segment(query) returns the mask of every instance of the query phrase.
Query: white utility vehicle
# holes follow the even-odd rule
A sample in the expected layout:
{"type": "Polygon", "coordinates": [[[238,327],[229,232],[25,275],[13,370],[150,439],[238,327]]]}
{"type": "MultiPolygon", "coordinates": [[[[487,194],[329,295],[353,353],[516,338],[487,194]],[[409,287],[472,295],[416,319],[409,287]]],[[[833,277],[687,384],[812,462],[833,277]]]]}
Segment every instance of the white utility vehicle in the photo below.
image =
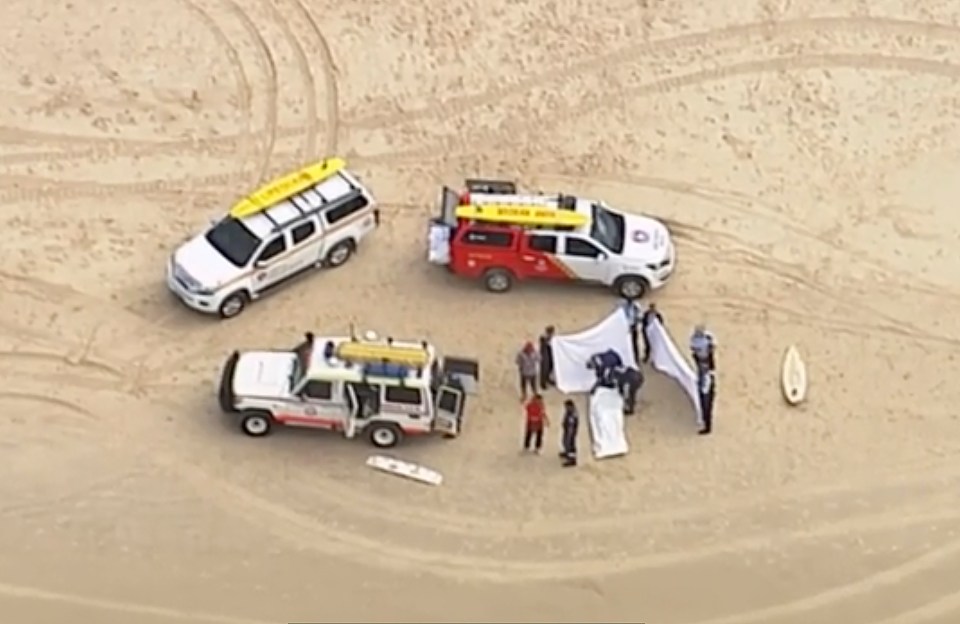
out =
{"type": "Polygon", "coordinates": [[[379,211],[372,195],[346,167],[342,159],[330,158],[274,181],[237,203],[223,219],[214,222],[209,229],[185,242],[172,255],[168,263],[166,279],[169,289],[191,309],[225,318],[238,316],[249,302],[259,298],[281,284],[314,268],[341,266],[349,260],[361,241],[379,226],[379,211]]]}
{"type": "Polygon", "coordinates": [[[402,342],[388,338],[382,341],[369,331],[363,340],[352,337],[319,337],[307,333],[303,342],[292,350],[235,352],[228,358],[220,380],[219,399],[222,410],[239,416],[239,425],[245,434],[256,437],[267,435],[275,424],[340,431],[347,439],[365,435],[375,447],[388,448],[395,446],[406,436],[437,432],[451,438],[461,432],[466,394],[475,392],[479,377],[479,363],[475,360],[438,356],[433,346],[426,342],[402,342]]]}

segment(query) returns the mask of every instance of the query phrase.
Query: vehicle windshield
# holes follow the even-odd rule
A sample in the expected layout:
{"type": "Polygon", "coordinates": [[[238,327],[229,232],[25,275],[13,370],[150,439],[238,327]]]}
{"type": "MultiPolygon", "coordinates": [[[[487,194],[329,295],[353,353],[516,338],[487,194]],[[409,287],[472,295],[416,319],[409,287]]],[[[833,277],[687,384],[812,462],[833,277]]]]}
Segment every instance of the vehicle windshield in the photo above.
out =
{"type": "Polygon", "coordinates": [[[249,230],[242,222],[229,217],[220,221],[206,233],[205,238],[218,252],[234,265],[241,268],[245,267],[261,243],[260,239],[249,230]]]}
{"type": "Polygon", "coordinates": [[[620,215],[605,209],[601,203],[593,203],[592,208],[592,222],[590,236],[615,253],[619,254],[623,252],[625,232],[625,219],[620,215]]]}

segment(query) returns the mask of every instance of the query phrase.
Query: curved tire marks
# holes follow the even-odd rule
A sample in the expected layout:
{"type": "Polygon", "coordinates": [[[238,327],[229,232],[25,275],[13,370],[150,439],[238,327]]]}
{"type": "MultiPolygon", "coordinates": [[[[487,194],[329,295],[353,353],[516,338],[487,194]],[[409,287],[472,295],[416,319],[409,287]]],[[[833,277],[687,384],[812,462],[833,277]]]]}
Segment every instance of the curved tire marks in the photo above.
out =
{"type": "Polygon", "coordinates": [[[191,622],[208,622],[212,624],[276,624],[272,622],[202,612],[188,611],[124,601],[116,601],[75,594],[60,593],[39,588],[0,582],[0,595],[23,600],[33,600],[63,603],[74,607],[122,613],[130,615],[146,616],[191,622]]]}
{"type": "Polygon", "coordinates": [[[328,156],[336,154],[338,150],[340,127],[339,98],[339,85],[337,77],[337,68],[331,46],[306,4],[300,0],[292,0],[310,28],[318,44],[320,55],[322,59],[322,68],[325,92],[325,108],[326,138],[323,155],[328,156]]]}
{"type": "Polygon", "coordinates": [[[437,121],[461,115],[481,106],[494,105],[542,87],[554,87],[557,83],[584,75],[594,75],[621,65],[642,61],[654,54],[671,54],[687,48],[709,47],[729,42],[741,46],[748,40],[764,42],[791,36],[813,35],[819,38],[832,35],[872,34],[887,37],[915,37],[952,39],[960,43],[960,27],[944,24],[877,17],[848,17],[838,16],[733,25],[718,29],[687,34],[625,47],[602,55],[590,57],[562,67],[538,73],[479,94],[448,99],[441,104],[396,114],[374,115],[345,120],[345,125],[355,128],[381,129],[387,126],[423,120],[437,121]]]}

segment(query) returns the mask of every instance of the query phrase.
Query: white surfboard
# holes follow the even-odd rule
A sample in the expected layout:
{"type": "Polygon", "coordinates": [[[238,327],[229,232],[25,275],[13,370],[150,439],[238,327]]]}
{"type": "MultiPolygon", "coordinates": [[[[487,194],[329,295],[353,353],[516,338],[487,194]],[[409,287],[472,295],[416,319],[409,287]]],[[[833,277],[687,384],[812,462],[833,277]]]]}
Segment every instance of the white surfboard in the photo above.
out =
{"type": "Polygon", "coordinates": [[[375,455],[369,457],[366,463],[369,467],[385,472],[438,487],[442,483],[443,477],[439,472],[417,464],[398,459],[380,455],[375,455]]]}
{"type": "Polygon", "coordinates": [[[783,359],[781,381],[783,395],[788,404],[797,405],[805,400],[808,382],[806,368],[798,350],[795,345],[791,345],[786,351],[783,359]]]}

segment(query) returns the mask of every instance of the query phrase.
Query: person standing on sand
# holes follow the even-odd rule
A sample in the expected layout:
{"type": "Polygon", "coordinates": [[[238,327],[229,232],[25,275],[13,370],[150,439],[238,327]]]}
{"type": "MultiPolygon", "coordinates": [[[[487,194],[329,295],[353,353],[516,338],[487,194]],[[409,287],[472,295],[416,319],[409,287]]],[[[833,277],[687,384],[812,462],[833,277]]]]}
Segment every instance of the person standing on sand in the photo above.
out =
{"type": "Polygon", "coordinates": [[[698,388],[699,402],[702,420],[702,427],[698,433],[701,435],[709,435],[712,431],[712,423],[714,402],[716,390],[715,377],[715,373],[710,367],[710,363],[706,360],[698,360],[698,388]]]}
{"type": "Polygon", "coordinates": [[[525,401],[527,397],[527,391],[528,387],[532,394],[536,395],[537,391],[537,378],[540,365],[540,356],[537,352],[532,342],[528,341],[517,355],[515,361],[518,371],[521,395],[521,401],[525,401]]]}
{"type": "Polygon", "coordinates": [[[639,306],[635,300],[624,298],[621,304],[621,308],[626,316],[630,331],[631,343],[635,361],[640,362],[639,344],[640,338],[640,313],[639,306]]]}
{"type": "Polygon", "coordinates": [[[579,416],[575,404],[572,400],[568,399],[564,401],[564,412],[562,424],[561,450],[559,455],[562,460],[562,467],[572,467],[577,465],[577,454],[576,441],[579,424],[579,416]]]}
{"type": "Polygon", "coordinates": [[[541,391],[546,391],[554,382],[553,378],[554,372],[554,362],[551,342],[555,334],[555,329],[552,325],[546,327],[543,335],[539,336],[539,355],[540,359],[539,376],[541,391]]]}
{"type": "Polygon", "coordinates": [[[663,318],[653,302],[651,302],[641,316],[641,335],[643,342],[643,357],[642,362],[645,363],[649,362],[651,354],[649,338],[647,332],[649,326],[655,319],[663,325],[663,318]]]}
{"type": "Polygon", "coordinates": [[[525,429],[523,445],[523,451],[533,451],[540,454],[542,447],[544,428],[549,425],[549,422],[542,397],[534,390],[531,399],[525,404],[525,429]]]}
{"type": "Polygon", "coordinates": [[[699,365],[702,361],[710,371],[715,370],[715,354],[716,344],[712,333],[707,330],[704,324],[698,324],[695,327],[690,339],[690,348],[695,364],[699,365]]]}

